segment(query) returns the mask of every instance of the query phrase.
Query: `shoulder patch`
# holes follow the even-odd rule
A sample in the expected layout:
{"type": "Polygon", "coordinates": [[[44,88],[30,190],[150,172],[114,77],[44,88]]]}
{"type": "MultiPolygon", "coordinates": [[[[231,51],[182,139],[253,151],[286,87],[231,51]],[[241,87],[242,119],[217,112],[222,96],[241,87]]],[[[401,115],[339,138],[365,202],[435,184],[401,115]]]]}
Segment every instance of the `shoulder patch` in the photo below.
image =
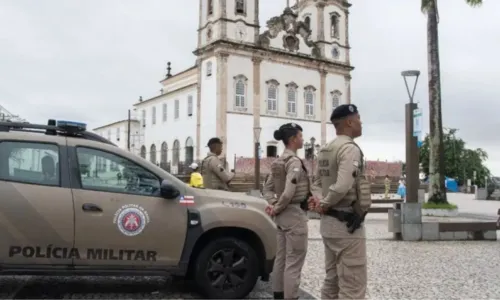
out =
{"type": "Polygon", "coordinates": [[[295,168],[294,167],[293,172],[299,172],[300,170],[300,168],[295,168]]]}

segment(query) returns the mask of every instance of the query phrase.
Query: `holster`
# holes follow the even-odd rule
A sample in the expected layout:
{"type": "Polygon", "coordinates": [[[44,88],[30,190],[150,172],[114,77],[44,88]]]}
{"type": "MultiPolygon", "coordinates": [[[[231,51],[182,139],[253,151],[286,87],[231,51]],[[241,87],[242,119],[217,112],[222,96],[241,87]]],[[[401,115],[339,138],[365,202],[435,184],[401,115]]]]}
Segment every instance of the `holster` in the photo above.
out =
{"type": "Polygon", "coordinates": [[[348,232],[352,234],[358,229],[360,228],[364,221],[367,212],[366,212],[361,216],[355,213],[353,213],[353,218],[349,221],[347,222],[348,232]]]}
{"type": "Polygon", "coordinates": [[[355,214],[350,212],[339,211],[334,209],[330,209],[325,212],[326,216],[327,215],[335,218],[341,222],[347,222],[348,224],[353,222],[353,218],[355,217],[355,214]]]}
{"type": "Polygon", "coordinates": [[[309,193],[305,199],[300,203],[300,208],[306,212],[310,209],[308,209],[309,204],[308,201],[309,199],[312,195],[312,193],[309,193]]]}

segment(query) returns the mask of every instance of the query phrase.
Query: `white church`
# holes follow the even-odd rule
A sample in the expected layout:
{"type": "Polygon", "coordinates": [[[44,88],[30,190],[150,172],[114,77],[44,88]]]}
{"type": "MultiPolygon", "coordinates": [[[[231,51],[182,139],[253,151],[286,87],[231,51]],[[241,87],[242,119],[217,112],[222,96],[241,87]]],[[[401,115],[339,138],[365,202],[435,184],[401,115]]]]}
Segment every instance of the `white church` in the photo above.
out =
{"type": "MultiPolygon", "coordinates": [[[[305,140],[321,145],[336,135],[329,121],[329,115],[334,107],[351,101],[350,74],[354,67],[350,65],[348,23],[350,4],[344,0],[299,0],[285,8],[282,14],[268,20],[262,28],[259,18],[259,0],[199,0],[199,12],[198,45],[194,52],[196,59],[195,66],[172,75],[169,63],[167,76],[161,81],[162,86],[159,95],[149,99],[141,99],[132,105],[137,117],[131,124],[131,150],[159,165],[169,163],[174,170],[179,163],[202,160],[208,150],[206,144],[211,137],[220,137],[224,143],[224,155],[230,168],[234,168],[235,157],[254,158],[254,144],[257,138],[261,146],[261,157],[274,157],[282,153],[284,146],[273,139],[273,132],[284,123],[295,122],[303,127],[305,140]]],[[[122,147],[128,133],[128,122],[121,121],[93,129],[122,147]]]]}

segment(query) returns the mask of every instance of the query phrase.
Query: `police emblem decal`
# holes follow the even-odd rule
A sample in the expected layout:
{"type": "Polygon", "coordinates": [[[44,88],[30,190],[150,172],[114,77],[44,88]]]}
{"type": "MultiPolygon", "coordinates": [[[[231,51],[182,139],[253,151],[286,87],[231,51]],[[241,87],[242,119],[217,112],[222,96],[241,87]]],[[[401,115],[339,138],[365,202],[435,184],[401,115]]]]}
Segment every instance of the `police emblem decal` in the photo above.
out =
{"type": "Polygon", "coordinates": [[[134,204],[127,204],[118,209],[114,216],[113,223],[117,225],[118,228],[121,233],[127,236],[135,236],[140,234],[144,229],[150,220],[149,216],[146,210],[142,207],[138,205],[134,204]]]}
{"type": "Polygon", "coordinates": [[[349,110],[350,112],[354,112],[354,109],[352,105],[349,105],[349,110]]]}

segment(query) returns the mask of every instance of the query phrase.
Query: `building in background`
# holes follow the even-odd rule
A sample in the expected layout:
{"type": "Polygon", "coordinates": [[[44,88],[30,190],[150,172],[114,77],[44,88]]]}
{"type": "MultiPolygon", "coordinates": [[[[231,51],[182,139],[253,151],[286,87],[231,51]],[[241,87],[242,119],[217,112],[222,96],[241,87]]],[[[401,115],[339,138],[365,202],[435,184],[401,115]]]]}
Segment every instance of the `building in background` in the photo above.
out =
{"type": "MultiPolygon", "coordinates": [[[[293,7],[286,7],[282,14],[266,21],[266,28],[262,31],[259,16],[259,0],[227,0],[223,1],[199,0],[199,27],[197,33],[198,45],[194,52],[196,63],[188,69],[172,75],[170,62],[159,94],[148,99],[141,99],[133,105],[139,124],[139,132],[142,137],[139,155],[166,168],[173,173],[179,172],[182,167],[203,158],[208,150],[206,146],[209,139],[216,136],[224,141],[224,156],[230,168],[243,164],[249,170],[253,164],[255,132],[260,130],[259,139],[262,151],[261,158],[274,158],[283,151],[283,145],[274,140],[273,133],[280,125],[289,122],[299,123],[304,129],[304,138],[322,144],[336,135],[334,129],[329,123],[329,115],[334,107],[351,101],[350,74],[352,70],[349,53],[350,49],[348,29],[350,4],[344,0],[326,0],[322,1],[296,0],[293,7]]],[[[304,158],[305,151],[298,154],[304,158]]]]}
{"type": "MultiPolygon", "coordinates": [[[[116,122],[101,126],[93,129],[94,132],[98,134],[112,142],[122,149],[128,150],[129,146],[129,141],[128,120],[122,120],[116,122]]],[[[130,151],[134,153],[139,154],[140,146],[143,142],[140,138],[139,121],[132,119],[130,121],[130,151]]]]}
{"type": "Polygon", "coordinates": [[[7,121],[16,122],[27,122],[26,120],[22,118],[18,115],[13,114],[4,107],[1,104],[0,106],[0,121],[3,122],[7,121]]]}

